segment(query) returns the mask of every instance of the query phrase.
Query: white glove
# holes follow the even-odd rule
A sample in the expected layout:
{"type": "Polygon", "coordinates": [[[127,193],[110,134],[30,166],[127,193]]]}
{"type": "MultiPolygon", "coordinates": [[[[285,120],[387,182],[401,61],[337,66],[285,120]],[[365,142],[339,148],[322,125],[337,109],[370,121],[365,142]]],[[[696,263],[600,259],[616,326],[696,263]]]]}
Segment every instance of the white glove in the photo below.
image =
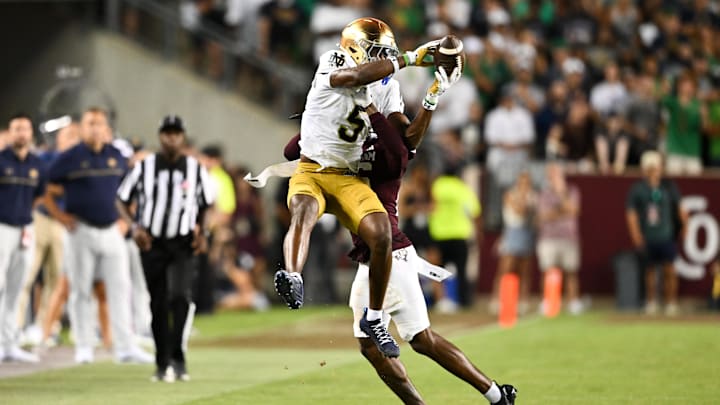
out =
{"type": "Polygon", "coordinates": [[[406,66],[431,66],[433,63],[433,55],[440,43],[440,40],[434,40],[426,43],[411,51],[407,51],[402,55],[406,66]]]}
{"type": "Polygon", "coordinates": [[[436,109],[439,98],[442,95],[460,79],[462,72],[458,67],[455,67],[449,77],[441,65],[435,72],[435,79],[433,83],[430,87],[423,101],[423,106],[426,110],[433,111],[436,109]]]}
{"type": "Polygon", "coordinates": [[[355,90],[353,97],[355,104],[365,109],[373,102],[371,93],[368,86],[362,86],[355,90]]]}

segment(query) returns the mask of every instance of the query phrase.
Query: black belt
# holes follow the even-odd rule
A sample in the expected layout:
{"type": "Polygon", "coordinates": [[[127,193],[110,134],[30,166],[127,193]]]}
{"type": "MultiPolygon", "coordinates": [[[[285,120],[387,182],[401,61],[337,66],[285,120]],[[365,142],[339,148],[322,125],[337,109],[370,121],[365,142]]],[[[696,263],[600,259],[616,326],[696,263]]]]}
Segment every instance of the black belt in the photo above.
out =
{"type": "Polygon", "coordinates": [[[113,221],[109,223],[97,223],[85,220],[81,220],[82,223],[88,226],[96,228],[105,229],[109,228],[115,225],[115,221],[113,221]]]}

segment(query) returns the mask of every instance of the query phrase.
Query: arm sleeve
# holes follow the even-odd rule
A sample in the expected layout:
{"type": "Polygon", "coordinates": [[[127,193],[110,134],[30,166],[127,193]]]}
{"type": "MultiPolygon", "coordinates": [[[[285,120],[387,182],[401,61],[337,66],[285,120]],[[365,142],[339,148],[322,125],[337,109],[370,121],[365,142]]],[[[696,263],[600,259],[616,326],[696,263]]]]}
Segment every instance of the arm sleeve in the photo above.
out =
{"type": "Polygon", "coordinates": [[[296,134],[298,135],[293,136],[290,140],[286,145],[283,152],[284,156],[288,161],[292,161],[300,158],[301,150],[299,143],[300,139],[300,134],[296,134]]]}
{"type": "Polygon", "coordinates": [[[126,174],[119,186],[117,192],[117,198],[125,204],[129,204],[132,199],[136,193],[137,188],[143,169],[144,164],[144,160],[136,163],[134,167],[130,172],[126,174]]]}

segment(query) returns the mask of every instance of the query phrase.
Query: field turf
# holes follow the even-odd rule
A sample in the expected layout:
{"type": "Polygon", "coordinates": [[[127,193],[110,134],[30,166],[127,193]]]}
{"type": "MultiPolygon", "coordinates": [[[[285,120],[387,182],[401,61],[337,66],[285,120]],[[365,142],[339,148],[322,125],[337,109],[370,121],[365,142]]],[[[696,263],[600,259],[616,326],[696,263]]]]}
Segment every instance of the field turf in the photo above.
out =
{"type": "MultiPolygon", "coordinates": [[[[189,356],[190,383],[149,383],[153,366],[121,365],[105,362],[0,380],[0,404],[102,404],[274,404],[291,405],[314,404],[393,404],[400,403],[382,383],[356,349],[349,327],[351,316],[349,309],[343,307],[307,308],[297,311],[278,308],[263,314],[227,313],[196,319],[196,334],[191,342],[189,356]]],[[[512,383],[519,388],[518,404],[720,404],[720,318],[711,316],[679,320],[618,315],[611,312],[594,312],[577,317],[564,316],[550,320],[530,316],[511,329],[471,322],[460,328],[457,320],[473,319],[473,314],[464,314],[453,323],[441,316],[432,317],[437,328],[466,352],[479,368],[500,382],[512,383]]],[[[408,345],[402,345],[402,358],[416,386],[429,404],[453,405],[486,403],[481,395],[427,359],[414,353],[408,345]]]]}

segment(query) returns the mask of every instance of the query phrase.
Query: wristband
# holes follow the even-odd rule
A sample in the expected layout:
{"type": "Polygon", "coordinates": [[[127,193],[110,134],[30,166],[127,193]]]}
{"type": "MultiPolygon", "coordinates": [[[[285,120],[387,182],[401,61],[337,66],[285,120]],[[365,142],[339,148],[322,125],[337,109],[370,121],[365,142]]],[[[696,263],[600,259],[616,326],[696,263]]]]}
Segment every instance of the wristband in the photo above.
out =
{"type": "Polygon", "coordinates": [[[410,66],[414,64],[415,63],[414,59],[416,59],[416,57],[414,58],[413,59],[409,52],[405,52],[402,56],[406,66],[410,66]]]}
{"type": "MultiPolygon", "coordinates": [[[[393,74],[396,74],[400,69],[399,63],[398,62],[397,57],[393,56],[389,57],[388,60],[390,60],[393,66],[393,74]]],[[[407,65],[407,62],[406,63],[407,65]]]]}
{"type": "Polygon", "coordinates": [[[434,94],[428,93],[423,100],[422,104],[423,108],[429,111],[433,111],[436,109],[439,98],[439,96],[434,94]]]}

